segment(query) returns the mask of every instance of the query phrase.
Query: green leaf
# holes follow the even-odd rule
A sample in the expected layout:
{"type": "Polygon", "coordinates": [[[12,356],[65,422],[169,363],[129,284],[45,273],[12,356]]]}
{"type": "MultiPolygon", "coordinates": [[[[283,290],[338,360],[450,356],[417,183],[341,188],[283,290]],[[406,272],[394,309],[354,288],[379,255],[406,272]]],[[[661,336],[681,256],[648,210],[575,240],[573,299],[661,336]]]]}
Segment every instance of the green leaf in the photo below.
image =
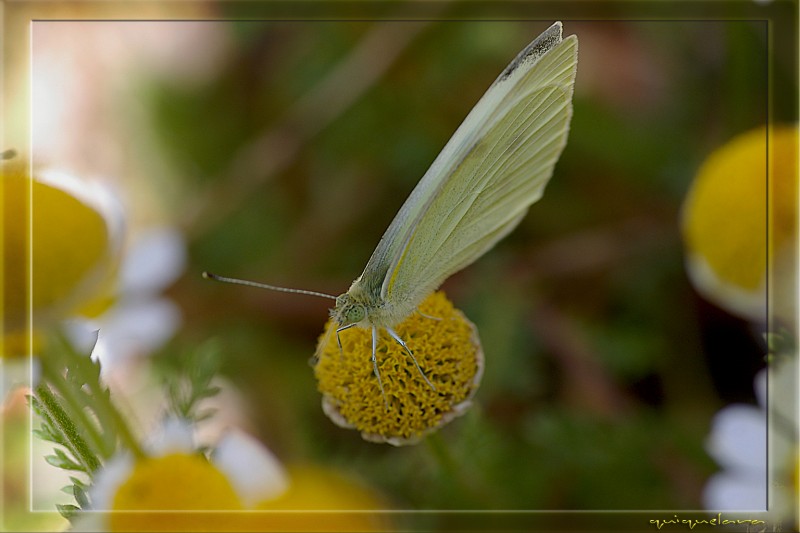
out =
{"type": "Polygon", "coordinates": [[[770,332],[764,333],[764,338],[767,344],[770,356],[771,355],[796,352],[796,343],[792,335],[785,328],[781,328],[776,332],[770,332]]]}
{"type": "Polygon", "coordinates": [[[58,511],[64,518],[69,519],[75,516],[78,511],[80,511],[80,508],[74,505],[68,504],[55,504],[58,511]]]}
{"type": "Polygon", "coordinates": [[[196,396],[197,399],[202,399],[215,396],[222,390],[219,386],[210,386],[204,390],[199,391],[196,396]]]}
{"type": "Polygon", "coordinates": [[[141,449],[126,421],[111,400],[110,392],[101,379],[101,367],[99,361],[91,358],[90,354],[76,349],[62,332],[56,332],[46,345],[47,349],[42,358],[42,382],[35,394],[39,398],[31,403],[42,413],[45,421],[41,436],[64,446],[73,456],[74,461],[82,464],[87,472],[94,472],[106,460],[110,459],[116,452],[119,443],[124,443],[135,456],[141,455],[141,449]]]}
{"type": "Polygon", "coordinates": [[[76,486],[84,490],[88,490],[88,485],[81,480],[73,476],[68,477],[72,483],[76,486]]]}
{"type": "Polygon", "coordinates": [[[82,509],[86,509],[90,508],[89,500],[85,490],[77,485],[73,485],[73,494],[77,503],[82,509]]]}
{"type": "Polygon", "coordinates": [[[43,424],[39,429],[33,429],[32,434],[36,437],[44,441],[51,442],[63,446],[67,446],[66,442],[60,434],[55,434],[52,426],[43,424]]]}
{"type": "Polygon", "coordinates": [[[207,419],[214,414],[212,409],[199,410],[199,405],[202,400],[213,397],[221,391],[220,387],[211,384],[221,365],[221,357],[218,343],[210,341],[192,351],[187,351],[180,357],[163,360],[161,368],[163,385],[166,391],[171,413],[178,417],[192,421],[197,422],[207,419]]]}
{"type": "MultiPolygon", "coordinates": [[[[79,429],[65,410],[65,406],[72,410],[75,406],[69,406],[69,402],[59,400],[46,383],[41,383],[35,391],[38,398],[39,413],[42,417],[45,431],[57,436],[58,442],[70,451],[74,459],[68,462],[73,463],[77,462],[82,464],[81,471],[92,472],[100,466],[100,461],[95,452],[89,445],[83,434],[89,435],[86,428],[79,429]]],[[[63,451],[56,449],[56,454],[64,455],[63,451]]]]}
{"type": "Polygon", "coordinates": [[[65,470],[78,471],[83,472],[87,472],[85,468],[69,459],[64,456],[62,451],[62,456],[56,455],[49,455],[44,457],[45,461],[49,464],[55,467],[65,470]]]}

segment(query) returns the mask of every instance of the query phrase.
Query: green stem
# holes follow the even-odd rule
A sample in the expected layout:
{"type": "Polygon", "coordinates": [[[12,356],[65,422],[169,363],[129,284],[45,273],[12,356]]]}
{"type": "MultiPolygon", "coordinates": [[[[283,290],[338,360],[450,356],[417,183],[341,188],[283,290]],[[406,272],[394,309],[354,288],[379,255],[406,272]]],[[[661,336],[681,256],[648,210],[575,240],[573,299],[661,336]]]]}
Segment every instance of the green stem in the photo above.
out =
{"type": "Polygon", "coordinates": [[[41,383],[36,390],[36,395],[39,400],[39,404],[44,411],[43,417],[60,432],[69,450],[89,474],[101,466],[97,456],[82,437],[72,420],[63,409],[47,385],[41,383]]]}
{"type": "Polygon", "coordinates": [[[44,401],[50,391],[47,387],[48,383],[63,401],[59,404],[53,396],[52,401],[58,405],[65,417],[75,428],[75,435],[79,436],[81,431],[87,439],[83,442],[86,447],[95,458],[100,457],[106,458],[103,452],[104,448],[103,436],[88,415],[76,392],[62,375],[48,363],[48,358],[44,357],[42,361],[42,371],[44,382],[37,388],[37,392],[44,401]],[[42,391],[47,391],[42,395],[42,391]]]}
{"type": "Polygon", "coordinates": [[[493,494],[485,489],[488,485],[477,481],[474,471],[466,472],[462,469],[451,453],[449,448],[439,433],[433,433],[426,438],[425,441],[435,460],[440,467],[446,478],[455,483],[465,497],[485,505],[488,503],[495,504],[495,498],[493,494]]]}
{"type": "Polygon", "coordinates": [[[426,444],[442,470],[448,478],[455,479],[459,479],[461,475],[457,465],[450,452],[447,446],[444,442],[440,434],[437,432],[428,436],[425,440],[426,444]]]}
{"type": "Polygon", "coordinates": [[[87,385],[89,390],[88,396],[91,400],[91,407],[103,427],[113,428],[117,430],[110,434],[114,437],[106,454],[111,455],[116,447],[116,439],[120,440],[124,446],[129,449],[135,458],[139,459],[145,456],[127,422],[111,400],[110,391],[102,385],[100,378],[101,372],[99,362],[94,362],[88,354],[78,353],[66,339],[62,338],[61,343],[66,355],[66,367],[75,374],[76,382],[87,385]]]}
{"type": "Polygon", "coordinates": [[[123,416],[110,399],[110,394],[107,390],[103,389],[99,382],[90,379],[88,384],[93,395],[96,401],[93,406],[97,412],[98,416],[102,416],[109,420],[117,430],[117,434],[123,445],[129,449],[136,459],[140,459],[144,457],[144,453],[123,416]]]}
{"type": "Polygon", "coordinates": [[[124,418],[111,400],[109,391],[104,388],[100,380],[100,369],[99,364],[91,360],[90,355],[77,352],[69,341],[62,335],[58,335],[55,340],[53,349],[42,358],[43,376],[64,400],[69,408],[67,414],[84,429],[96,454],[104,459],[109,459],[116,449],[117,438],[126,446],[137,459],[145,455],[124,418]],[[87,408],[93,412],[97,421],[88,416],[87,408]],[[70,377],[65,377],[63,373],[64,369],[69,369],[70,377]],[[89,391],[83,388],[85,384],[89,391]]]}

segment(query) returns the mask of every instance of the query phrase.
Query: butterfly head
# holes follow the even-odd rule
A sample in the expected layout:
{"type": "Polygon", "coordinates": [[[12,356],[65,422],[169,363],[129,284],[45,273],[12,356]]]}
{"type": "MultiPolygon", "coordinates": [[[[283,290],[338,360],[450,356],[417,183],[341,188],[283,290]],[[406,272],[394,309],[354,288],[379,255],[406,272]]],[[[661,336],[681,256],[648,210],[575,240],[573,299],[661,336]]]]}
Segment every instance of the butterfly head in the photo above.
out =
{"type": "Polygon", "coordinates": [[[336,304],[335,308],[331,310],[331,317],[341,326],[345,326],[358,323],[364,320],[367,315],[366,307],[362,304],[353,300],[349,293],[344,293],[336,298],[336,304]]]}

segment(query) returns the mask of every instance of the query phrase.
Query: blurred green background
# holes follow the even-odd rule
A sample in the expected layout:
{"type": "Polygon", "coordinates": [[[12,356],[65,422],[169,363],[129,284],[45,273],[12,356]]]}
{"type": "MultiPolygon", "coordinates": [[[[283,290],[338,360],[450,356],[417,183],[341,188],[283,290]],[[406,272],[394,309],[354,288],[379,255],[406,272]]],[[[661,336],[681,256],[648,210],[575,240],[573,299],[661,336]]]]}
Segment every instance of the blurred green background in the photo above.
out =
{"type": "MultiPolygon", "coordinates": [[[[765,20],[564,20],[564,34],[576,34],[581,42],[570,139],[544,196],[515,231],[484,258],[444,283],[447,294],[478,327],[486,356],[486,371],[471,412],[442,429],[438,443],[399,448],[364,442],[357,432],[338,428],[323,415],[309,359],[327,316],[328,301],[205,282],[202,271],[336,294],[344,292],[360,271],[400,205],[471,107],[515,54],[552,22],[507,15],[500,21],[480,21],[442,4],[438,21],[227,21],[202,24],[192,50],[193,66],[158,67],[139,56],[98,85],[115,89],[116,141],[125,154],[115,176],[130,189],[132,219],[155,220],[178,228],[188,241],[189,261],[186,272],[167,294],[183,309],[184,324],[169,344],[154,355],[155,367],[211,338],[223,345],[223,375],[241,392],[250,428],[284,461],[310,461],[337,466],[364,479],[399,509],[635,510],[699,508],[704,482],[716,467],[703,448],[712,415],[729,401],[754,402],[752,379],[766,355],[760,331],[702,300],[689,285],[684,269],[679,224],[681,202],[699,165],[710,152],[736,134],[765,123],[769,113],[777,121],[796,120],[795,49],[772,40],[772,101],[767,98],[768,33],[765,20]]],[[[250,19],[247,4],[214,4],[207,17],[250,19]]],[[[429,524],[448,524],[448,515],[420,517],[429,524]]],[[[171,22],[170,35],[180,35],[187,22],[171,22]]]]}

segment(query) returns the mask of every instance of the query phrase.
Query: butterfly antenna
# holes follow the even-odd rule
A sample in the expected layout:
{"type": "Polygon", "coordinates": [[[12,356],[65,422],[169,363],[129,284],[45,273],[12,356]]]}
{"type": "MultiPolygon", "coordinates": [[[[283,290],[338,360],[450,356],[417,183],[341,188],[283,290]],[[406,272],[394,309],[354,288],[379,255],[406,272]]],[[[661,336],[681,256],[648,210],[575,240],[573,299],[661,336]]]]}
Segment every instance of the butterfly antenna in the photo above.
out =
{"type": "Polygon", "coordinates": [[[274,286],[257,282],[221,276],[205,271],[201,274],[203,278],[226,283],[236,284],[271,290],[274,291],[315,296],[336,300],[336,296],[314,291],[274,286]]]}

